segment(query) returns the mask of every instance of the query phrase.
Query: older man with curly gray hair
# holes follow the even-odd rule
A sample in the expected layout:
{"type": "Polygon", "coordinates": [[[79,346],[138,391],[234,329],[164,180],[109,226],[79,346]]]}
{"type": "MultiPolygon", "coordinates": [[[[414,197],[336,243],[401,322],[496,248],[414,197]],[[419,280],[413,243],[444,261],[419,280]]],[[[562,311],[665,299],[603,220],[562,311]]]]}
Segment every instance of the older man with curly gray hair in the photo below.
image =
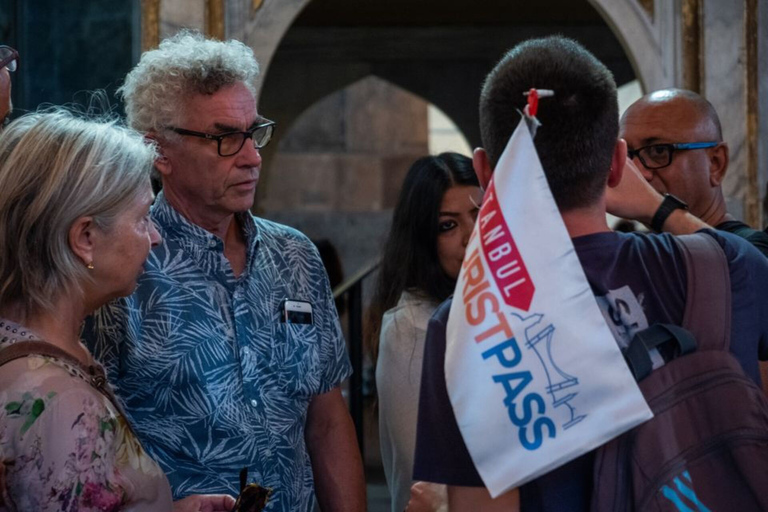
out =
{"type": "Polygon", "coordinates": [[[247,468],[250,480],[273,489],[268,510],[313,510],[315,487],[322,510],[363,510],[365,497],[362,465],[353,427],[338,385],[351,373],[328,281],[314,246],[300,232],[250,215],[262,161],[259,151],[270,141],[275,125],[257,112],[254,84],[259,69],[251,49],[238,41],[211,41],[194,32],[182,32],[142,56],[121,87],[129,124],[156,142],[160,155],[154,167],[163,185],[151,213],[165,241],[151,253],[135,293],[100,310],[87,324],[83,334],[105,365],[146,448],[165,469],[177,498],[195,493],[237,492],[241,468],[247,468]]]}

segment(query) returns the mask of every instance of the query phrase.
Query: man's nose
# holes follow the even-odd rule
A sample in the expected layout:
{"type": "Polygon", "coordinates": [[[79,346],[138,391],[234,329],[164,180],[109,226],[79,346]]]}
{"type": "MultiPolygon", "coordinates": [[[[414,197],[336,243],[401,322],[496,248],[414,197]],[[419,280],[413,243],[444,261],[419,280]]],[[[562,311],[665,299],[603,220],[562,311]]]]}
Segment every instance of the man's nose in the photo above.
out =
{"type": "Polygon", "coordinates": [[[261,166],[262,162],[262,158],[259,149],[256,148],[252,140],[248,139],[241,150],[238,154],[238,158],[242,161],[240,163],[248,166],[257,167],[261,166]]]}
{"type": "Polygon", "coordinates": [[[474,227],[474,223],[470,223],[470,224],[463,228],[462,231],[462,246],[466,249],[468,242],[471,237],[472,232],[474,227]]]}
{"type": "Polygon", "coordinates": [[[654,170],[646,168],[642,161],[637,157],[633,157],[632,161],[645,179],[650,182],[654,176],[654,170]]]}

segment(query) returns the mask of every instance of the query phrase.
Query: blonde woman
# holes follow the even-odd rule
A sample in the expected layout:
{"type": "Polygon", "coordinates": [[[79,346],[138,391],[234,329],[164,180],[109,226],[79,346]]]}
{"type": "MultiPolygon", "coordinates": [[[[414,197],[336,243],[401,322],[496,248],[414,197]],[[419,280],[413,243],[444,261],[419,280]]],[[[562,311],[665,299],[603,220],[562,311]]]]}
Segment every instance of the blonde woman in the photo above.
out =
{"type": "Polygon", "coordinates": [[[153,198],[148,177],[156,153],[138,134],[109,122],[88,121],[62,111],[27,115],[10,124],[0,137],[0,360],[0,412],[0,510],[71,511],[229,511],[235,500],[228,496],[193,496],[173,504],[168,481],[156,463],[143,451],[103,378],[103,371],[79,340],[81,323],[89,313],[111,299],[132,293],[150,248],[162,241],[148,215],[153,198]]]}

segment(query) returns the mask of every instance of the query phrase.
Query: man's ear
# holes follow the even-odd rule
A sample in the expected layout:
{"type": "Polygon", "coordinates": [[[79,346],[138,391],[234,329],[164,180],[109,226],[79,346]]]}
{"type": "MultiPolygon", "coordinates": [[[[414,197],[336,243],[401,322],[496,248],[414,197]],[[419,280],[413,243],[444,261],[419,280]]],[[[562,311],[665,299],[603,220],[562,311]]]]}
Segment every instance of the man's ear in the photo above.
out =
{"type": "Polygon", "coordinates": [[[726,174],[729,161],[729,149],[727,143],[722,142],[715,147],[709,150],[710,174],[710,186],[715,187],[720,186],[726,174]]]}
{"type": "Polygon", "coordinates": [[[161,175],[170,175],[172,168],[170,160],[165,155],[165,140],[160,138],[155,132],[149,132],[143,137],[147,140],[155,144],[158,155],[154,163],[155,167],[161,175]]]}
{"type": "Polygon", "coordinates": [[[607,182],[607,186],[612,188],[617,186],[620,182],[623,175],[624,166],[625,166],[627,158],[627,145],[625,140],[621,138],[617,140],[614,150],[611,162],[611,167],[607,182]]]}
{"type": "Polygon", "coordinates": [[[94,260],[96,228],[92,217],[88,216],[77,218],[70,228],[68,238],[70,248],[77,257],[82,261],[84,266],[92,264],[94,260]]]}
{"type": "Polygon", "coordinates": [[[483,189],[487,189],[492,177],[493,170],[491,169],[487,153],[483,148],[476,148],[473,153],[473,166],[480,185],[483,189]]]}

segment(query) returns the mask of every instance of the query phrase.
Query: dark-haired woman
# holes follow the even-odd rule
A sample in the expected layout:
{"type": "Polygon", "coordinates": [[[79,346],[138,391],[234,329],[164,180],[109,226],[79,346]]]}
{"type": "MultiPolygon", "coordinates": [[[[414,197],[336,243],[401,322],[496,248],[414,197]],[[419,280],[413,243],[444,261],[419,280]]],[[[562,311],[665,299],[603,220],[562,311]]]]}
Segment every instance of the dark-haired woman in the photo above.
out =
{"type": "Polygon", "coordinates": [[[444,153],[439,155],[421,158],[412,165],[405,179],[393,216],[392,226],[384,249],[381,269],[370,315],[370,338],[376,363],[376,380],[378,393],[380,438],[383,464],[392,500],[392,512],[402,512],[408,503],[410,494],[423,349],[427,323],[437,306],[453,292],[469,237],[473,228],[481,198],[481,191],[469,158],[455,153],[444,153]]]}

